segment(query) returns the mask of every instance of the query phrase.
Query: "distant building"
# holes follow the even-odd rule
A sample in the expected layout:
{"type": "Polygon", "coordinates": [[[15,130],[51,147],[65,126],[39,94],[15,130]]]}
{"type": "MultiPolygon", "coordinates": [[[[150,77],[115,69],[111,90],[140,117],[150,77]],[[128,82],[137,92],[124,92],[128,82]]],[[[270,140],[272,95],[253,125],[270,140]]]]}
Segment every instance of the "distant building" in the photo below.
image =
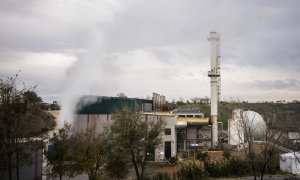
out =
{"type": "Polygon", "coordinates": [[[300,144],[300,133],[298,132],[288,132],[288,141],[294,145],[299,144],[300,144]]]}
{"type": "Polygon", "coordinates": [[[53,101],[53,103],[44,103],[46,102],[41,103],[41,109],[50,111],[50,110],[54,111],[52,110],[60,110],[61,109],[61,105],[59,101],[53,101]]]}
{"type": "Polygon", "coordinates": [[[153,106],[153,110],[156,111],[162,110],[163,105],[166,103],[165,96],[158,94],[154,92],[153,91],[152,102],[153,106]]]}

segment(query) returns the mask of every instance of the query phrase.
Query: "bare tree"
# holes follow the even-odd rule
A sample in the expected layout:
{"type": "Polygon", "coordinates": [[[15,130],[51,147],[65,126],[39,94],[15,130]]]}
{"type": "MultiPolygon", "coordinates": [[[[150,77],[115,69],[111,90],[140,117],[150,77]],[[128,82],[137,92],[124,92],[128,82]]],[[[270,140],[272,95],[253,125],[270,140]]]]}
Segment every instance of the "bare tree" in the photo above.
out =
{"type": "Polygon", "coordinates": [[[180,97],[178,101],[175,103],[178,105],[183,105],[184,103],[184,98],[182,97],[180,97]]]}
{"type": "Polygon", "coordinates": [[[282,129],[284,126],[284,122],[280,119],[276,119],[276,114],[273,110],[267,109],[260,110],[264,118],[264,121],[258,120],[260,119],[259,114],[249,111],[250,108],[248,103],[242,102],[234,102],[233,104],[234,110],[232,119],[236,119],[234,124],[230,124],[235,126],[237,132],[236,134],[238,137],[237,141],[247,158],[251,168],[252,173],[255,180],[259,176],[262,180],[267,170],[268,165],[270,161],[274,155],[275,150],[282,148],[279,146],[283,133],[282,129]],[[257,163],[259,160],[261,163],[257,163]]]}
{"type": "Polygon", "coordinates": [[[121,92],[119,93],[115,96],[122,98],[127,98],[127,95],[125,93],[121,92]]]}
{"type": "Polygon", "coordinates": [[[198,97],[195,97],[191,98],[191,101],[195,104],[199,103],[200,102],[200,98],[198,97]]]}

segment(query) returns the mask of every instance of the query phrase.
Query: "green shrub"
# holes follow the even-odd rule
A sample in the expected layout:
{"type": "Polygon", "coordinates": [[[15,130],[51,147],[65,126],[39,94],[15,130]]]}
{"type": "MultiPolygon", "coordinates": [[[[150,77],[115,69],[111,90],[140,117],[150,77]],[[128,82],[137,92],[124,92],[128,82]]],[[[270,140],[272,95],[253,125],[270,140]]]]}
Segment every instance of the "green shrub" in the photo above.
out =
{"type": "Polygon", "coordinates": [[[176,179],[173,175],[166,172],[159,172],[149,177],[145,178],[147,180],[171,180],[176,179]]]}
{"type": "Polygon", "coordinates": [[[127,174],[129,170],[127,165],[127,161],[126,157],[122,156],[122,153],[116,154],[111,153],[111,154],[108,158],[106,162],[106,168],[105,168],[107,172],[109,177],[113,179],[120,179],[124,178],[127,174]]]}

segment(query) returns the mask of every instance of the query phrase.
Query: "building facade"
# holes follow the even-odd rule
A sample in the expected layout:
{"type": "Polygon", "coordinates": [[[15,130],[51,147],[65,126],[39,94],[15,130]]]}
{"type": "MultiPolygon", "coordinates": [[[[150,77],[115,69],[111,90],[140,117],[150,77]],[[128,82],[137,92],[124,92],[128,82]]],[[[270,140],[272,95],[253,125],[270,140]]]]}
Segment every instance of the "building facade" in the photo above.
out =
{"type": "Polygon", "coordinates": [[[174,156],[182,155],[199,148],[204,148],[210,144],[210,130],[207,126],[209,122],[209,118],[204,118],[204,114],[195,109],[181,110],[176,110],[168,112],[157,111],[153,111],[153,100],[127,98],[109,97],[87,96],[83,96],[80,100],[77,106],[77,114],[73,126],[74,130],[79,131],[90,126],[96,126],[96,132],[100,133],[104,132],[105,127],[109,126],[112,121],[112,114],[123,107],[126,107],[135,111],[142,112],[144,119],[153,121],[162,120],[165,122],[164,130],[161,134],[162,143],[157,146],[153,152],[149,152],[149,154],[154,153],[153,160],[158,161],[162,161],[174,156]]]}

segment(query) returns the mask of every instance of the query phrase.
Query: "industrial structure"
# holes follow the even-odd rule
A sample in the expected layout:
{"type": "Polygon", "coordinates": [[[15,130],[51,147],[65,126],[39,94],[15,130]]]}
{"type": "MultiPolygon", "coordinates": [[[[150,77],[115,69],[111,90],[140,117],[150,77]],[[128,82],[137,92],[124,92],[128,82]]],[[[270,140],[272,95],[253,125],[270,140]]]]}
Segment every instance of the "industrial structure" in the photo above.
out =
{"type": "MultiPolygon", "coordinates": [[[[162,107],[156,106],[162,103],[163,98],[154,98],[151,100],[131,98],[110,97],[94,96],[83,96],[79,101],[77,108],[77,113],[73,125],[74,131],[79,131],[90,126],[95,126],[97,133],[102,133],[107,125],[109,125],[112,119],[112,114],[117,110],[125,106],[135,111],[142,112],[144,119],[153,121],[162,120],[166,123],[164,132],[162,132],[162,143],[152,152],[153,156],[153,160],[160,161],[176,155],[188,153],[195,149],[202,148],[210,143],[210,130],[207,126],[209,122],[209,118],[204,118],[204,114],[198,109],[193,108],[181,109],[176,109],[172,111],[157,111],[154,107],[159,109],[162,107]]],[[[161,97],[159,94],[155,93],[155,97],[161,97]]]]}
{"type": "Polygon", "coordinates": [[[212,127],[212,140],[211,142],[213,147],[217,146],[218,142],[218,104],[220,97],[220,69],[220,57],[219,42],[220,38],[218,33],[214,32],[210,32],[210,37],[207,39],[210,41],[211,57],[211,69],[208,73],[208,75],[211,79],[210,84],[211,82],[211,115],[210,119],[212,127]]]}
{"type": "Polygon", "coordinates": [[[149,154],[153,154],[153,160],[159,161],[177,155],[182,155],[196,149],[203,148],[214,147],[218,145],[218,123],[217,119],[218,113],[218,105],[220,93],[220,66],[219,35],[215,32],[211,32],[209,38],[211,49],[211,69],[208,74],[211,79],[211,114],[210,118],[204,118],[204,114],[198,109],[188,108],[190,109],[177,109],[173,110],[169,108],[164,108],[166,104],[165,96],[153,92],[152,100],[117,97],[87,96],[83,96],[79,101],[77,108],[77,114],[73,126],[76,132],[95,124],[97,133],[104,132],[104,128],[111,122],[112,114],[117,110],[125,106],[135,111],[142,112],[144,120],[162,120],[166,122],[165,130],[162,134],[162,144],[149,154]],[[210,122],[212,126],[211,129],[207,126],[210,122]]]}
{"type": "Polygon", "coordinates": [[[232,118],[228,120],[228,144],[231,145],[235,146],[236,145],[240,145],[245,143],[245,131],[249,131],[253,137],[253,141],[258,141],[262,139],[266,132],[266,124],[261,115],[256,112],[248,110],[246,111],[239,109],[237,109],[232,112],[232,118]]]}

